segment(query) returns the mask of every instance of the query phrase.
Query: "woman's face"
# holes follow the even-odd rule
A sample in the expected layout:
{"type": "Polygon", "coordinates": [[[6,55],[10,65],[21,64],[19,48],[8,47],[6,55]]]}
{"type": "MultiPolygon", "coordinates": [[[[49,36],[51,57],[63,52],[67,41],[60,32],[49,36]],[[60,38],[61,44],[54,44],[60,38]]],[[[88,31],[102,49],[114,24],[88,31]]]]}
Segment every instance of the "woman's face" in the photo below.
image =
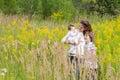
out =
{"type": "Polygon", "coordinates": [[[82,32],[85,30],[83,25],[80,23],[79,27],[79,31],[82,32]]]}

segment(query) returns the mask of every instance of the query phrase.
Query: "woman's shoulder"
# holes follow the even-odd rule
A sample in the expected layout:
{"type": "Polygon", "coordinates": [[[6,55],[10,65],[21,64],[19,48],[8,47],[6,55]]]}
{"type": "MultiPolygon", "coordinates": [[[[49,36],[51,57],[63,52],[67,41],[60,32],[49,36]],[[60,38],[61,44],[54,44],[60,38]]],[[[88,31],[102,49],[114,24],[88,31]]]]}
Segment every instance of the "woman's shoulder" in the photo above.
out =
{"type": "Polygon", "coordinates": [[[80,37],[84,37],[83,32],[78,32],[78,36],[80,37]]]}

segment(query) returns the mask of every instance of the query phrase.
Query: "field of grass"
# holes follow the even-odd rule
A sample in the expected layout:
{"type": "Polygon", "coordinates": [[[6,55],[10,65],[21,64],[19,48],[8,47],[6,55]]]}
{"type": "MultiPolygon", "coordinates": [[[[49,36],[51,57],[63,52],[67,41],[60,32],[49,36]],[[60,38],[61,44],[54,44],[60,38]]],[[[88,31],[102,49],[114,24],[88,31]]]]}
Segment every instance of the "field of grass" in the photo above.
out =
{"type": "MultiPolygon", "coordinates": [[[[18,18],[14,17],[10,18],[12,17],[8,16],[10,17],[4,16],[4,18],[1,14],[0,23],[0,80],[70,80],[70,70],[71,68],[68,60],[67,51],[68,46],[61,43],[61,40],[63,37],[67,32],[67,27],[68,23],[58,23],[58,24],[51,21],[47,22],[48,21],[38,23],[30,22],[26,19],[21,19],[19,16],[18,18]],[[7,72],[2,69],[6,68],[7,72]]],[[[97,80],[120,80],[120,51],[120,16],[110,20],[105,19],[103,22],[101,19],[101,22],[96,20],[95,22],[92,22],[92,27],[95,34],[95,40],[94,42],[97,47],[97,52],[98,66],[98,71],[97,80]]],[[[80,80],[84,80],[85,76],[89,76],[88,71],[84,70],[80,76],[80,80]]],[[[79,21],[75,23],[74,22],[75,26],[79,26],[79,21]]],[[[72,75],[73,79],[74,80],[74,70],[72,75]]]]}

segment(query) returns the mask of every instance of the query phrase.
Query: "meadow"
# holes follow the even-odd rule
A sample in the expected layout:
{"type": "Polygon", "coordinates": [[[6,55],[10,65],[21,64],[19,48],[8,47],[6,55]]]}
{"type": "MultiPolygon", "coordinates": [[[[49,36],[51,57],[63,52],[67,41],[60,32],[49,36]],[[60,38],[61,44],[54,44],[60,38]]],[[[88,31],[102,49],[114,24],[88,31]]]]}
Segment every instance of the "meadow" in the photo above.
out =
{"type": "MultiPolygon", "coordinates": [[[[0,80],[70,80],[70,65],[68,59],[67,50],[68,46],[61,43],[61,39],[64,37],[67,32],[67,26],[70,22],[57,23],[50,21],[37,21],[39,22],[33,21],[29,21],[26,17],[22,18],[18,16],[13,17],[11,16],[5,16],[1,14],[0,15],[0,66],[0,80]],[[5,69],[8,71],[3,71],[3,69],[5,69]]],[[[92,24],[93,31],[95,34],[95,38],[94,42],[97,47],[98,70],[98,72],[97,76],[96,74],[97,80],[120,80],[120,51],[120,16],[116,16],[118,17],[108,20],[107,18],[103,20],[101,18],[101,21],[95,19],[93,23],[91,18],[90,20],[92,24]]],[[[80,80],[85,80],[85,77],[90,74],[88,74],[89,71],[83,71],[81,75],[80,80]]],[[[79,24],[79,20],[77,23],[77,21],[73,24],[77,27],[79,24]]],[[[74,72],[73,70],[72,78],[73,76],[73,80],[75,80],[74,72]]]]}

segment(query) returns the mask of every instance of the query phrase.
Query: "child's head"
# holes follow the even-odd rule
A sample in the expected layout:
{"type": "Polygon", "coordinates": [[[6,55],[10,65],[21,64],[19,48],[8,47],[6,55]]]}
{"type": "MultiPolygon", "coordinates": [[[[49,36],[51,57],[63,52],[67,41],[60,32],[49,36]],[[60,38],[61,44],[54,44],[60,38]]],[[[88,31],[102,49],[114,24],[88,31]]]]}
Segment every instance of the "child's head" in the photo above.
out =
{"type": "Polygon", "coordinates": [[[71,31],[75,29],[74,25],[71,24],[68,26],[68,30],[71,31]]]}
{"type": "Polygon", "coordinates": [[[85,41],[86,43],[93,42],[93,33],[88,31],[84,33],[86,34],[84,35],[85,37],[85,41]]]}

